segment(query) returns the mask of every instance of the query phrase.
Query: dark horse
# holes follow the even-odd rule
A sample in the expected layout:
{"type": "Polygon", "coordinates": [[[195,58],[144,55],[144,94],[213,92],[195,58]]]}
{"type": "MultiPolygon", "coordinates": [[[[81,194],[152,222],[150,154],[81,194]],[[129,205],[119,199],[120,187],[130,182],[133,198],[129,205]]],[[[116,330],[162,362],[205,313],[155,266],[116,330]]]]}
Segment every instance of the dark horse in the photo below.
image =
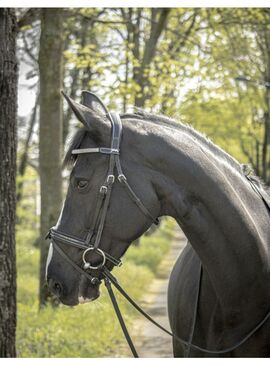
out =
{"type": "MultiPolygon", "coordinates": [[[[270,310],[270,228],[269,213],[263,201],[254,190],[244,174],[242,166],[238,162],[191,127],[164,117],[139,112],[121,115],[123,126],[121,145],[121,165],[130,185],[153,217],[170,216],[176,219],[189,241],[173,268],[169,284],[168,307],[171,330],[187,342],[192,331],[192,343],[204,348],[215,350],[228,348],[238,343],[260,323],[270,310]],[[192,323],[199,279],[201,283],[196,314],[196,323],[192,323]],[[200,278],[200,262],[204,270],[200,278]]],[[[94,218],[99,188],[105,179],[108,168],[108,157],[104,154],[86,154],[72,155],[71,150],[78,148],[97,148],[101,146],[110,146],[111,136],[111,123],[98,104],[95,109],[85,96],[81,105],[66,97],[71,108],[84,126],[76,133],[64,162],[73,164],[67,196],[56,229],[69,235],[84,239],[94,218]]],[[[120,258],[134,241],[148,229],[152,222],[134,203],[117,179],[114,184],[99,247],[113,257],[120,258]]],[[[99,284],[89,281],[60,255],[51,243],[47,263],[47,278],[49,286],[65,305],[72,305],[96,299],[99,295],[99,284]]],[[[249,339],[235,349],[220,356],[237,357],[266,357],[270,355],[270,320],[267,320],[249,339]]],[[[82,267],[82,251],[59,241],[59,246],[76,264],[82,267]]],[[[175,339],[173,345],[175,357],[184,356],[186,348],[175,339]]],[[[216,356],[195,349],[190,348],[190,357],[216,356]]],[[[100,256],[94,253],[91,262],[98,264],[100,256]]],[[[106,261],[106,266],[110,271],[114,265],[106,261]]],[[[259,189],[264,190],[259,181],[255,185],[259,189]]]]}

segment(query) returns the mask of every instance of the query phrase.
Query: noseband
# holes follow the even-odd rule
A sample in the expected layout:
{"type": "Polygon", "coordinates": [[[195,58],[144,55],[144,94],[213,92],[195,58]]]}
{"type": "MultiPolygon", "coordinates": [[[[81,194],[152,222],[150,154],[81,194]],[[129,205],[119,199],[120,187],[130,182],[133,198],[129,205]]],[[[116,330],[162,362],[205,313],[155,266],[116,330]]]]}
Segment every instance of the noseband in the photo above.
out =
{"type": "MultiPolygon", "coordinates": [[[[138,197],[129,184],[126,177],[123,172],[120,161],[120,147],[122,132],[122,123],[119,114],[115,113],[109,113],[101,100],[97,98],[104,108],[111,123],[111,147],[88,148],[76,149],[72,150],[72,154],[76,155],[80,154],[99,153],[104,154],[109,156],[108,171],[104,182],[100,188],[93,221],[90,229],[84,239],[72,236],[60,231],[53,227],[48,231],[47,238],[51,238],[54,245],[58,253],[74,267],[77,271],[98,270],[103,268],[108,261],[114,266],[121,266],[121,260],[112,256],[100,248],[100,244],[108,210],[112,189],[117,177],[118,182],[124,187],[131,199],[148,219],[158,225],[158,219],[153,217],[152,215],[138,197]],[[58,242],[64,243],[82,250],[82,257],[83,269],[78,265],[63,251],[58,242]],[[102,262],[96,265],[87,261],[86,254],[89,252],[94,252],[102,257],[102,262]]],[[[97,276],[93,276],[87,273],[93,285],[97,284],[101,281],[97,276]]]]}

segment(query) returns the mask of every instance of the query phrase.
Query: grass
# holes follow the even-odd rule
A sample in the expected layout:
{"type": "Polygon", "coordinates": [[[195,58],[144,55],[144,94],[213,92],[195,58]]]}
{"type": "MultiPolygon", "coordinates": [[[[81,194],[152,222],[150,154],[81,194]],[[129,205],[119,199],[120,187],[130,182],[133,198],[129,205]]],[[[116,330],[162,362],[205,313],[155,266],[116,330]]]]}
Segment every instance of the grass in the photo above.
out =
{"type": "MultiPolygon", "coordinates": [[[[18,310],[17,349],[18,357],[100,357],[113,355],[117,347],[123,340],[123,336],[103,284],[101,290],[101,297],[95,302],[70,308],[62,305],[56,309],[49,306],[41,311],[38,310],[38,273],[39,251],[32,245],[36,238],[33,230],[25,231],[19,229],[17,233],[17,260],[18,276],[17,283],[18,287],[17,294],[18,310]]],[[[157,270],[160,262],[169,249],[173,233],[174,222],[170,220],[164,220],[160,228],[153,235],[142,238],[139,247],[133,245],[125,255],[123,267],[113,270],[119,281],[132,297],[138,300],[147,289],[157,270]]],[[[124,299],[118,297],[123,316],[129,325],[137,314],[124,299]]]]}

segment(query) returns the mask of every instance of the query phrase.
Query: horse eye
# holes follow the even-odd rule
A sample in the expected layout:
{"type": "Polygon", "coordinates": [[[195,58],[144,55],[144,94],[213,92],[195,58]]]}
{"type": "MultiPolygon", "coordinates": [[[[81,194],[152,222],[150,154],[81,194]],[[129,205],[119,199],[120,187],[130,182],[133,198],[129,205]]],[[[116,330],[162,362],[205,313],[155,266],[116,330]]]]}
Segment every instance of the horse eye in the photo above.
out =
{"type": "Polygon", "coordinates": [[[82,189],[86,187],[88,185],[88,181],[86,180],[79,180],[77,183],[77,185],[78,189],[82,189]]]}

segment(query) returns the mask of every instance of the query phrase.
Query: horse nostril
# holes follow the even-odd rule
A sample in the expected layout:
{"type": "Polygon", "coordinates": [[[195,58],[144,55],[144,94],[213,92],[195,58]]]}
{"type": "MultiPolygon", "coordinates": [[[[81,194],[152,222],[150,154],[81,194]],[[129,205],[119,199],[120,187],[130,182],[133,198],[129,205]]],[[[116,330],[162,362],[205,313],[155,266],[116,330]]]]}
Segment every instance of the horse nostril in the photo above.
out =
{"type": "Polygon", "coordinates": [[[62,289],[61,285],[57,282],[55,282],[53,288],[54,293],[58,296],[61,294],[62,290],[62,289]]]}
{"type": "Polygon", "coordinates": [[[49,287],[53,294],[54,294],[59,297],[61,295],[62,291],[62,286],[59,282],[52,280],[54,279],[49,279],[48,283],[49,287]]]}

